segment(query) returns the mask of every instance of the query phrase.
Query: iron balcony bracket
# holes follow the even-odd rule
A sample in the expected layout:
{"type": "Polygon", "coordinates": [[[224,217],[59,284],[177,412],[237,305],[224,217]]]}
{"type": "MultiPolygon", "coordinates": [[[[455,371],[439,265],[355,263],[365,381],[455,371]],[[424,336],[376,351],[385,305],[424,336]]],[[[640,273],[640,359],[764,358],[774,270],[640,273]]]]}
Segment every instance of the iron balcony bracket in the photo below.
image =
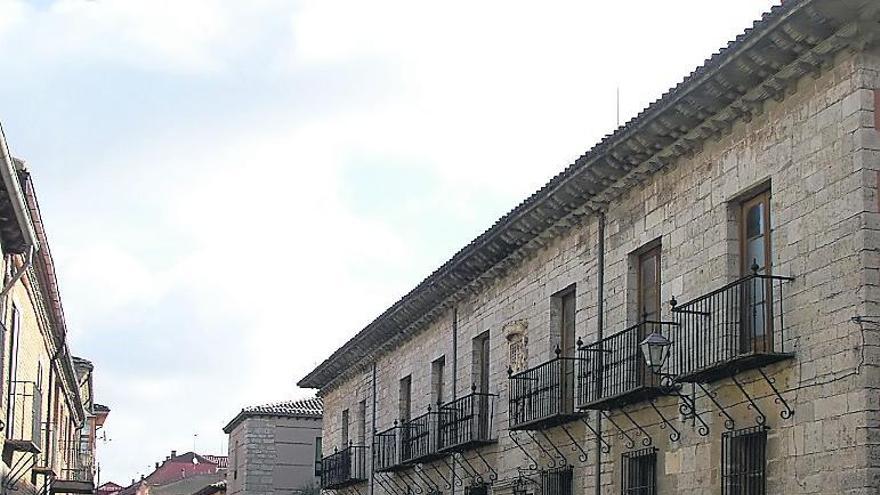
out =
{"type": "Polygon", "coordinates": [[[735,430],[735,422],[731,415],[726,410],[717,400],[718,392],[713,390],[713,391],[708,390],[702,383],[697,382],[697,385],[719,410],[719,416],[723,416],[725,418],[724,425],[726,430],[735,430]]]}
{"type": "Polygon", "coordinates": [[[766,425],[766,415],[763,413],[754,400],[747,392],[744,387],[742,383],[737,380],[736,376],[732,374],[731,378],[734,383],[739,389],[740,391],[747,400],[749,404],[748,404],[747,408],[756,411],[756,416],[755,421],[757,425],[762,426],[766,425]]]}
{"type": "Polygon", "coordinates": [[[627,439],[625,444],[627,449],[633,449],[635,446],[635,442],[631,436],[627,434],[612,417],[612,416],[605,411],[601,411],[601,413],[619,432],[617,436],[618,439],[627,439]]]}
{"type": "Polygon", "coordinates": [[[673,394],[681,400],[679,407],[679,411],[686,417],[693,418],[695,422],[699,422],[700,426],[697,429],[697,433],[701,436],[705,437],[709,435],[710,431],[709,427],[702,418],[696,409],[696,402],[691,400],[692,399],[678,391],[673,394]]]}
{"type": "Polygon", "coordinates": [[[463,481],[461,477],[457,475],[455,468],[455,461],[453,460],[450,461],[448,457],[443,459],[444,464],[446,464],[450,471],[450,478],[454,486],[459,486],[459,487],[463,486],[463,481]]]}
{"type": "Polygon", "coordinates": [[[564,423],[560,426],[562,430],[566,435],[572,443],[572,452],[579,453],[578,458],[581,463],[586,463],[588,458],[587,453],[583,448],[577,441],[571,432],[564,423]]]}
{"type": "Polygon", "coordinates": [[[538,470],[538,462],[534,458],[525,448],[520,442],[516,433],[514,430],[509,430],[508,435],[514,443],[517,448],[525,455],[529,462],[528,470],[533,471],[538,470]]]}
{"type": "Polygon", "coordinates": [[[406,486],[401,486],[393,475],[389,473],[387,476],[387,480],[396,487],[398,492],[404,495],[410,495],[409,491],[406,486]]]}
{"type": "Polygon", "coordinates": [[[498,473],[487,461],[480,451],[476,449],[476,457],[480,459],[480,461],[484,464],[487,469],[487,471],[490,483],[498,480],[498,473]]]}
{"type": "Polygon", "coordinates": [[[451,480],[447,481],[446,476],[445,478],[437,465],[433,463],[430,464],[430,465],[432,469],[436,472],[438,476],[443,483],[446,488],[446,489],[451,490],[452,488],[451,480]]]}
{"type": "Polygon", "coordinates": [[[388,474],[388,480],[396,486],[400,491],[402,493],[409,495],[409,491],[406,486],[401,486],[398,482],[395,476],[391,474],[388,474]]]}
{"type": "Polygon", "coordinates": [[[559,467],[564,467],[570,464],[569,463],[568,460],[560,449],[553,441],[543,430],[539,430],[540,435],[543,437],[556,453],[561,462],[560,461],[559,467]]]}
{"type": "Polygon", "coordinates": [[[775,377],[768,377],[762,368],[757,369],[775,395],[774,403],[781,405],[783,409],[780,413],[780,417],[783,419],[789,419],[794,415],[794,411],[783,397],[775,385],[776,380],[775,377]]]}
{"type": "Polygon", "coordinates": [[[611,447],[609,443],[605,441],[605,440],[599,431],[598,433],[595,428],[584,418],[580,418],[580,420],[591,432],[594,436],[594,438],[602,444],[601,451],[607,454],[611,452],[611,447]]]}
{"type": "Polygon", "coordinates": [[[6,478],[3,483],[3,487],[10,491],[15,490],[18,483],[25,475],[30,468],[36,464],[36,452],[29,455],[25,454],[17,461],[12,465],[6,478]]]}
{"type": "Polygon", "coordinates": [[[420,495],[425,493],[425,491],[413,477],[405,470],[400,471],[402,476],[408,480],[410,484],[414,487],[415,493],[420,495]]]}
{"type": "Polygon", "coordinates": [[[465,472],[472,480],[472,485],[484,484],[484,480],[482,476],[473,465],[472,465],[467,457],[465,457],[463,453],[457,453],[454,457],[465,472]]]}
{"type": "Polygon", "coordinates": [[[393,487],[387,478],[387,475],[382,473],[374,473],[374,480],[379,483],[380,486],[388,492],[394,495],[405,495],[400,492],[397,488],[393,487]]]}
{"type": "Polygon", "coordinates": [[[678,429],[664,416],[660,410],[656,405],[654,399],[650,399],[649,403],[657,415],[662,421],[660,425],[660,429],[666,429],[667,427],[672,431],[669,436],[671,442],[679,442],[681,435],[678,429]]]}
{"type": "Polygon", "coordinates": [[[640,424],[636,422],[628,412],[627,412],[622,405],[619,409],[624,415],[638,430],[635,436],[643,436],[641,443],[646,447],[652,445],[653,441],[652,437],[648,433],[640,424]]]}
{"type": "Polygon", "coordinates": [[[439,487],[438,487],[426,472],[423,472],[423,464],[416,464],[414,467],[414,471],[417,476],[422,482],[425,486],[429,494],[430,493],[434,493],[440,491],[439,487]]]}
{"type": "MultiPolygon", "coordinates": [[[[548,463],[548,467],[552,468],[556,467],[557,463],[555,458],[540,442],[531,430],[525,430],[526,433],[535,445],[539,447],[545,457],[549,459],[548,463]]],[[[538,457],[541,457],[540,453],[538,457]]]]}

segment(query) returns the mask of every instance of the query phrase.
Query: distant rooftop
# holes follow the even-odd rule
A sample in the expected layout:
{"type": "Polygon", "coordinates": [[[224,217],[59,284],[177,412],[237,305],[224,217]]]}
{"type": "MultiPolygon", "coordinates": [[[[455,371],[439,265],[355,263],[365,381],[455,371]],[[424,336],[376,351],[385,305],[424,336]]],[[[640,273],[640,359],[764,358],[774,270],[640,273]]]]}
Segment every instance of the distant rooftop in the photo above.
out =
{"type": "Polygon", "coordinates": [[[323,412],[323,399],[316,397],[306,399],[284,401],[246,407],[241,410],[236,416],[222,431],[228,433],[246,418],[253,417],[267,416],[272,417],[299,417],[321,419],[323,412]]]}

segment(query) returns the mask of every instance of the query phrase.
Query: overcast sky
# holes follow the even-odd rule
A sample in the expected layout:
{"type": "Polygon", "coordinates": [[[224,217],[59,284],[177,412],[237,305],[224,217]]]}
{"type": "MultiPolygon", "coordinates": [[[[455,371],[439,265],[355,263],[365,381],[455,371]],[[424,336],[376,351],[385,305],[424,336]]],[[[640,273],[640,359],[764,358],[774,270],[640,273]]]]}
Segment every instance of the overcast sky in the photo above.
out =
{"type": "Polygon", "coordinates": [[[95,361],[97,400],[112,408],[100,453],[103,479],[126,484],[172,450],[226,453],[222,426],[244,405],[308,396],[293,383],[445,260],[615,127],[615,87],[621,87],[621,118],[627,121],[768,10],[773,0],[494,1],[332,0],[0,0],[0,114],[13,154],[26,160],[33,173],[58,269],[74,353],[95,361]]]}

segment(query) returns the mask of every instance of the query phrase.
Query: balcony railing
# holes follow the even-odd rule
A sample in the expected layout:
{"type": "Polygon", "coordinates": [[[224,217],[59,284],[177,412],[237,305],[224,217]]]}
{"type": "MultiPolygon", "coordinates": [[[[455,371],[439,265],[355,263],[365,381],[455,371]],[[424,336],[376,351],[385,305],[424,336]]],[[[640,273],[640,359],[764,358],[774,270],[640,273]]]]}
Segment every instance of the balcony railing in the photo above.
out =
{"type": "Polygon", "coordinates": [[[94,459],[91,451],[84,451],[81,441],[65,442],[58,442],[58,456],[63,464],[57,476],[52,480],[50,494],[93,494],[95,489],[94,483],[95,479],[94,459]]]}
{"type": "Polygon", "coordinates": [[[18,442],[23,442],[32,444],[38,449],[42,447],[42,393],[34,381],[12,381],[10,385],[12,402],[9,408],[7,422],[7,435],[10,440],[18,442]]]}
{"type": "Polygon", "coordinates": [[[477,392],[475,390],[470,394],[442,405],[439,412],[440,452],[462,452],[493,443],[497,440],[494,430],[493,420],[494,416],[495,394],[477,392]]]}
{"type": "Polygon", "coordinates": [[[670,333],[672,344],[669,361],[669,373],[676,375],[680,382],[710,382],[743,371],[790,358],[792,354],[784,351],[785,333],[783,298],[783,284],[794,279],[786,277],[754,274],[743,278],[695,299],[682,304],[673,304],[673,313],[679,326],[670,333]]]}
{"type": "Polygon", "coordinates": [[[676,325],[674,323],[649,321],[640,323],[591,344],[578,346],[581,368],[578,373],[577,395],[579,408],[603,410],[611,409],[650,398],[661,394],[661,377],[650,370],[647,366],[639,345],[651,333],[656,332],[668,335],[668,328],[676,325]]]}
{"type": "Polygon", "coordinates": [[[439,449],[440,445],[439,420],[440,414],[435,410],[429,408],[428,412],[405,423],[401,429],[401,461],[408,464],[426,462],[443,456],[439,449]]]}
{"type": "Polygon", "coordinates": [[[373,442],[373,470],[376,472],[388,472],[397,470],[402,468],[400,454],[400,437],[399,433],[401,429],[395,420],[395,425],[391,428],[375,434],[373,442]]]}
{"type": "Polygon", "coordinates": [[[538,366],[509,376],[509,426],[510,430],[543,429],[571,421],[583,414],[575,408],[576,370],[584,366],[582,357],[573,358],[559,357],[559,352],[557,348],[557,357],[538,366]]]}
{"type": "Polygon", "coordinates": [[[321,488],[326,489],[335,489],[349,486],[366,481],[368,477],[367,464],[367,446],[350,445],[350,446],[322,459],[321,488]]]}

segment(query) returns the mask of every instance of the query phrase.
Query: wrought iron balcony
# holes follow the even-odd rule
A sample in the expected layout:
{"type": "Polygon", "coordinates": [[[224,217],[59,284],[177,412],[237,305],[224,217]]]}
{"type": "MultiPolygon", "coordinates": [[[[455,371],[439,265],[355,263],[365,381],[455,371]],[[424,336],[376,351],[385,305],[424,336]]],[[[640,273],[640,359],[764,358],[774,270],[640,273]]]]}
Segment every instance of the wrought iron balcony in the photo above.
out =
{"type": "Polygon", "coordinates": [[[445,456],[440,450],[439,412],[429,407],[428,412],[409,421],[401,427],[401,462],[409,464],[427,462],[445,456]]]}
{"type": "Polygon", "coordinates": [[[668,366],[670,374],[676,375],[676,380],[683,382],[710,382],[748,370],[791,358],[793,354],[784,350],[785,334],[783,299],[783,284],[794,279],[786,277],[754,274],[743,278],[695,299],[682,304],[672,301],[672,311],[679,326],[671,332],[672,345],[668,366]]]}
{"type": "Polygon", "coordinates": [[[647,321],[640,323],[591,344],[578,346],[578,354],[581,366],[577,376],[577,394],[578,404],[581,409],[608,410],[655,397],[662,394],[661,377],[648,368],[639,345],[647,336],[654,332],[668,334],[668,328],[674,327],[676,323],[647,321]]]}
{"type": "Polygon", "coordinates": [[[338,489],[364,482],[368,479],[367,462],[367,446],[350,445],[350,446],[322,459],[321,484],[321,489],[338,489]]]}
{"type": "Polygon", "coordinates": [[[400,454],[402,450],[400,447],[402,427],[399,427],[396,420],[393,427],[378,433],[374,435],[372,455],[373,455],[373,470],[376,472],[391,472],[406,468],[401,461],[400,454]]]}
{"type": "Polygon", "coordinates": [[[439,412],[439,437],[440,445],[439,452],[463,452],[496,442],[497,438],[494,429],[494,410],[496,395],[492,394],[477,392],[474,386],[472,393],[442,405],[439,412]]]}
{"type": "Polygon", "coordinates": [[[515,374],[509,373],[509,430],[536,430],[548,428],[572,421],[584,414],[575,407],[576,376],[577,369],[584,367],[583,357],[572,358],[560,357],[560,352],[557,347],[555,358],[538,366],[515,374]]]}

